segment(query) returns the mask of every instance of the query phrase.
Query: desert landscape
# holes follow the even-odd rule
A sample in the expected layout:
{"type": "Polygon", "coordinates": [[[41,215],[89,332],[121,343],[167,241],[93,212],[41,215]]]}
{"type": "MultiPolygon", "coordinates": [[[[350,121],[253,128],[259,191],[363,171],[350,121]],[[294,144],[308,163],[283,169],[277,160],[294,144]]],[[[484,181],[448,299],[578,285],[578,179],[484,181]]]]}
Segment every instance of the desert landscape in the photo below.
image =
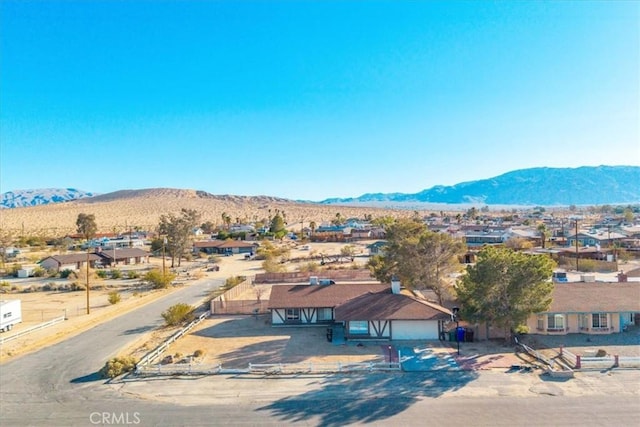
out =
{"type": "MultiPolygon", "coordinates": [[[[60,236],[76,232],[75,222],[79,213],[94,214],[99,232],[124,232],[134,229],[152,231],[156,229],[161,215],[178,214],[183,208],[195,210],[201,214],[201,221],[222,225],[222,213],[229,215],[233,221],[248,222],[266,219],[274,215],[276,211],[284,212],[289,228],[296,230],[312,221],[318,224],[331,221],[339,213],[343,218],[356,217],[362,218],[367,213],[374,218],[383,216],[406,217],[414,214],[413,210],[394,208],[359,207],[302,203],[266,196],[249,197],[225,195],[216,196],[194,190],[172,189],[146,189],[121,191],[70,202],[9,209],[1,209],[0,214],[0,228],[3,232],[17,235],[60,236]]],[[[420,213],[427,214],[427,210],[420,213]]]]}

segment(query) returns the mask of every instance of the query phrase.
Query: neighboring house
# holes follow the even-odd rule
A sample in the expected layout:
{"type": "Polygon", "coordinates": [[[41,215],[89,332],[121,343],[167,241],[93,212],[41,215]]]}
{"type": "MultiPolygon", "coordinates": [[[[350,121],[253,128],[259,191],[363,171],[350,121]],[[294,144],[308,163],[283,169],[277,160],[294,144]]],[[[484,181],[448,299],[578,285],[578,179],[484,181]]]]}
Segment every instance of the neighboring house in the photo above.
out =
{"type": "MultiPolygon", "coordinates": [[[[599,230],[594,230],[587,232],[577,232],[577,239],[580,246],[588,247],[592,246],[603,247],[611,247],[615,242],[620,242],[628,236],[613,231],[609,232],[601,229],[599,230]]],[[[567,237],[567,246],[575,246],[576,238],[576,232],[567,237]]]]}
{"type": "Polygon", "coordinates": [[[535,244],[539,244],[541,240],[541,235],[538,230],[531,227],[512,227],[509,231],[509,238],[518,238],[526,240],[535,244]]]}
{"type": "Polygon", "coordinates": [[[345,225],[339,225],[323,224],[319,226],[318,226],[315,231],[317,233],[345,233],[347,226],[345,225]]]}
{"type": "Polygon", "coordinates": [[[370,244],[365,247],[369,250],[369,255],[373,256],[374,255],[382,255],[384,251],[384,247],[388,244],[387,243],[386,241],[377,241],[375,242],[370,244]]]}
{"type": "Polygon", "coordinates": [[[577,251],[572,247],[560,247],[555,251],[558,255],[571,258],[589,259],[600,260],[606,260],[613,261],[613,249],[603,249],[598,246],[594,247],[589,247],[579,246],[577,251]]]}
{"type": "Polygon", "coordinates": [[[531,333],[550,335],[563,335],[571,333],[594,334],[605,334],[618,333],[624,330],[627,325],[634,324],[640,324],[640,282],[596,282],[592,283],[572,282],[556,284],[552,296],[553,300],[548,310],[542,313],[532,315],[528,320],[527,325],[531,333]]]}
{"type": "Polygon", "coordinates": [[[101,264],[104,266],[108,266],[112,267],[119,264],[128,265],[145,264],[149,262],[149,253],[141,249],[137,248],[109,249],[104,249],[98,248],[96,253],[101,259],[101,264]]]}
{"type": "Polygon", "coordinates": [[[473,228],[475,229],[466,229],[464,232],[464,238],[468,247],[503,244],[507,240],[508,240],[511,234],[508,230],[498,229],[497,230],[491,229],[473,228]]]}
{"type": "Polygon", "coordinates": [[[259,245],[255,242],[250,242],[238,240],[205,240],[193,242],[193,252],[204,252],[208,254],[228,254],[251,253],[255,253],[259,245]]]}
{"type": "Polygon", "coordinates": [[[58,272],[65,270],[78,270],[82,268],[86,268],[86,263],[88,258],[91,267],[95,267],[97,262],[101,261],[101,257],[94,253],[74,253],[76,254],[56,255],[47,257],[41,260],[38,264],[44,269],[58,272]]]}
{"type": "Polygon", "coordinates": [[[272,326],[291,325],[344,324],[344,335],[346,339],[439,339],[445,323],[451,320],[451,313],[447,308],[400,293],[400,283],[395,281],[393,286],[381,284],[288,285],[279,285],[272,288],[269,305],[272,316],[272,326]]]}
{"type": "Polygon", "coordinates": [[[354,239],[369,239],[372,237],[372,233],[370,229],[357,229],[353,228],[352,230],[351,228],[351,237],[354,239]]]}

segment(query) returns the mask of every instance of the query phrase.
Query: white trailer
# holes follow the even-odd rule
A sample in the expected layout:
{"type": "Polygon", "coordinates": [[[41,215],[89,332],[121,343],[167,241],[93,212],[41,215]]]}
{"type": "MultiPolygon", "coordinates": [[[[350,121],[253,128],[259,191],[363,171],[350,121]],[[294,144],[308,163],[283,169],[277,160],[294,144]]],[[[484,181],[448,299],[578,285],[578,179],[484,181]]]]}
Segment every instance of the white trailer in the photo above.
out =
{"type": "Polygon", "coordinates": [[[10,331],[14,325],[22,322],[21,309],[21,300],[0,300],[0,332],[10,331]]]}

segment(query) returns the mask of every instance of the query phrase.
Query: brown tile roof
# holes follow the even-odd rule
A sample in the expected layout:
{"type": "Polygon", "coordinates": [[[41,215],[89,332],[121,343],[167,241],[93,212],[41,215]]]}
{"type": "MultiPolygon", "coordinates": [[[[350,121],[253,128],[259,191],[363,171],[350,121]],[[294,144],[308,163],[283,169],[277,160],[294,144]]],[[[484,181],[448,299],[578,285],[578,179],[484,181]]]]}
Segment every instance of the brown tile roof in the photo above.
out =
{"type": "Polygon", "coordinates": [[[380,292],[378,293],[368,293],[352,299],[336,307],[335,312],[335,318],[337,321],[360,320],[427,320],[450,319],[451,313],[446,308],[402,294],[393,294],[389,292],[380,292]]]}
{"type": "Polygon", "coordinates": [[[358,284],[351,283],[347,284],[321,285],[274,285],[271,291],[268,308],[325,308],[334,307],[351,299],[370,292],[380,292],[385,291],[390,292],[389,285],[376,283],[370,284],[358,284]]]}
{"type": "MultiPolygon", "coordinates": [[[[76,253],[74,254],[55,255],[53,256],[47,257],[41,260],[40,263],[48,259],[52,259],[56,261],[61,265],[70,264],[81,262],[86,262],[87,258],[87,253],[76,253]]],[[[95,261],[101,258],[95,254],[91,253],[90,252],[89,257],[89,261],[95,261]]]]}
{"type": "MultiPolygon", "coordinates": [[[[122,248],[115,250],[115,256],[118,260],[122,259],[144,257],[149,256],[149,253],[141,249],[137,248],[122,248]]],[[[104,249],[96,253],[100,256],[109,259],[113,259],[114,255],[114,249],[104,249]]]]}
{"type": "Polygon", "coordinates": [[[602,282],[590,283],[575,282],[556,284],[553,294],[553,300],[547,312],[554,313],[609,312],[640,312],[640,282],[602,282]]]}

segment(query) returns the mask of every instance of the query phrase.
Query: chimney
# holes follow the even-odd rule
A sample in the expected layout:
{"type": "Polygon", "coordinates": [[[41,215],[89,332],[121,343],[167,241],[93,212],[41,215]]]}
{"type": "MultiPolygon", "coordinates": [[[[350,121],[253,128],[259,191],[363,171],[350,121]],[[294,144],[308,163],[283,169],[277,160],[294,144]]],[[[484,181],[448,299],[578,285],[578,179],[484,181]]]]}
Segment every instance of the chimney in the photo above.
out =
{"type": "Polygon", "coordinates": [[[395,276],[392,276],[391,281],[391,289],[393,294],[400,294],[400,283],[399,279],[395,276]]]}

